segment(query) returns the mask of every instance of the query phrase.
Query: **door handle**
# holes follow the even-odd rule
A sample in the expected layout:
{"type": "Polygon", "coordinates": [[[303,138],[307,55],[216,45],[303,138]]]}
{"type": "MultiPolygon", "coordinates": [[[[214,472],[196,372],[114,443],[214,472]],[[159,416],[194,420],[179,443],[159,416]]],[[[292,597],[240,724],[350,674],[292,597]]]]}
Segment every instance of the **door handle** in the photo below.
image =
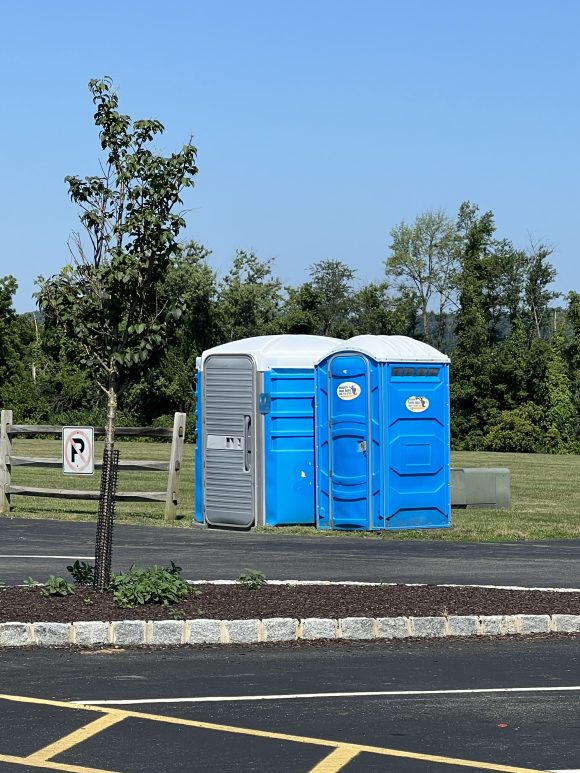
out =
{"type": "Polygon", "coordinates": [[[251,468],[251,420],[251,415],[244,415],[244,472],[250,472],[251,468]]]}
{"type": "Polygon", "coordinates": [[[362,440],[363,441],[358,441],[358,452],[361,453],[365,453],[367,449],[367,445],[366,441],[362,440]]]}

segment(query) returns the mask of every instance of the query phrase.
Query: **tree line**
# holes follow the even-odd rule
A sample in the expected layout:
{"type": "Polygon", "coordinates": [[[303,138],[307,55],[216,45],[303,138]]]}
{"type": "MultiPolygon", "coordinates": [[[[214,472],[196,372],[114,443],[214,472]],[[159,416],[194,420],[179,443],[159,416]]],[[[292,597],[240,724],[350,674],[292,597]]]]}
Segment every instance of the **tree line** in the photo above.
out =
{"type": "MultiPolygon", "coordinates": [[[[274,272],[274,261],[243,250],[237,251],[228,272],[220,279],[208,261],[210,250],[194,241],[181,245],[157,283],[158,302],[181,310],[172,332],[145,373],[137,371],[127,380],[119,396],[119,424],[166,425],[174,411],[192,412],[195,398],[191,387],[196,357],[204,350],[224,342],[257,335],[284,333],[325,335],[344,339],[357,334],[405,334],[425,341],[451,355],[451,405],[453,446],[466,449],[561,453],[576,452],[580,449],[580,293],[570,292],[563,302],[552,288],[557,273],[549,260],[551,250],[541,243],[522,250],[497,234],[493,214],[465,201],[454,220],[442,211],[421,212],[412,223],[402,222],[391,230],[381,282],[358,283],[355,269],[342,261],[327,259],[312,264],[306,282],[286,288],[274,272]]],[[[104,399],[77,339],[64,337],[47,313],[16,314],[12,300],[18,284],[12,275],[0,279],[0,403],[14,411],[19,423],[103,423],[104,399]]]]}
{"type": "Polygon", "coordinates": [[[231,340],[266,334],[315,334],[345,339],[358,334],[403,334],[423,340],[451,355],[451,403],[452,441],[455,448],[560,453],[580,451],[580,294],[570,291],[564,299],[552,289],[556,274],[548,245],[532,243],[524,250],[497,234],[493,214],[465,201],[453,217],[441,210],[423,212],[393,228],[385,245],[384,270],[380,281],[361,282],[354,267],[337,259],[323,259],[311,265],[305,282],[287,288],[276,275],[273,260],[238,249],[226,274],[220,278],[209,262],[210,250],[195,241],[181,243],[178,238],[186,224],[180,208],[183,191],[195,184],[197,151],[190,141],[171,155],[158,155],[154,143],[165,127],[156,119],[135,120],[119,111],[118,97],[110,77],[89,81],[102,154],[96,175],[65,177],[71,201],[77,206],[83,236],[74,232],[69,242],[70,260],[54,277],[38,277],[37,313],[16,314],[12,300],[18,284],[13,276],[0,277],[0,405],[13,410],[18,423],[101,424],[107,414],[106,446],[113,450],[115,422],[131,425],[170,425],[174,411],[193,412],[195,399],[192,387],[196,356],[206,349],[231,340]]]}

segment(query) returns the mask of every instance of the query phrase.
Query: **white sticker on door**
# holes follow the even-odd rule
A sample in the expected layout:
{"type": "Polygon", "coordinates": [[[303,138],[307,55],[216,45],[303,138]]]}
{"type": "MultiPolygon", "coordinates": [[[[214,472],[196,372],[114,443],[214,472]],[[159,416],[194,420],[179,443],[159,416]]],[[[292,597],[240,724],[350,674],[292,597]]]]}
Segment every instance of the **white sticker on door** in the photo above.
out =
{"type": "Polygon", "coordinates": [[[358,397],[361,393],[361,387],[357,384],[353,382],[343,382],[338,385],[337,390],[337,394],[340,400],[352,400],[358,397]]]}
{"type": "Polygon", "coordinates": [[[407,399],[405,404],[408,410],[415,413],[419,413],[424,411],[428,409],[429,405],[429,401],[427,397],[411,396],[407,398],[407,399]]]}

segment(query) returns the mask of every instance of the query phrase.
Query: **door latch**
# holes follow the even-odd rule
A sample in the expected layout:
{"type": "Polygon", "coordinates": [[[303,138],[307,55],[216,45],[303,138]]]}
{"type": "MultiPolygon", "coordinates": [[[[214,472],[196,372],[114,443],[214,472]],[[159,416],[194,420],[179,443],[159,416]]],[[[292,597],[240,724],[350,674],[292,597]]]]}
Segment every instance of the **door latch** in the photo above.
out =
{"type": "Polygon", "coordinates": [[[366,441],[362,440],[364,441],[358,441],[358,452],[361,453],[365,453],[367,449],[367,445],[366,441]]]}

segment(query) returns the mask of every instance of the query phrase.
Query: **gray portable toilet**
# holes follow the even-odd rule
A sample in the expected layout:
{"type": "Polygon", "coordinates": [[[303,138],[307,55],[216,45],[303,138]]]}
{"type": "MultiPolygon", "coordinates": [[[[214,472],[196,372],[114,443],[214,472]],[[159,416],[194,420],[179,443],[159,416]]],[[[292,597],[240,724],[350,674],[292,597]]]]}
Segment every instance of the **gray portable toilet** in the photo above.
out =
{"type": "Polygon", "coordinates": [[[339,343],[338,339],[304,335],[274,335],[250,338],[232,342],[207,350],[197,361],[196,387],[197,393],[196,422],[197,430],[195,504],[195,521],[211,526],[247,528],[257,525],[315,524],[314,445],[314,364],[339,343]]]}

